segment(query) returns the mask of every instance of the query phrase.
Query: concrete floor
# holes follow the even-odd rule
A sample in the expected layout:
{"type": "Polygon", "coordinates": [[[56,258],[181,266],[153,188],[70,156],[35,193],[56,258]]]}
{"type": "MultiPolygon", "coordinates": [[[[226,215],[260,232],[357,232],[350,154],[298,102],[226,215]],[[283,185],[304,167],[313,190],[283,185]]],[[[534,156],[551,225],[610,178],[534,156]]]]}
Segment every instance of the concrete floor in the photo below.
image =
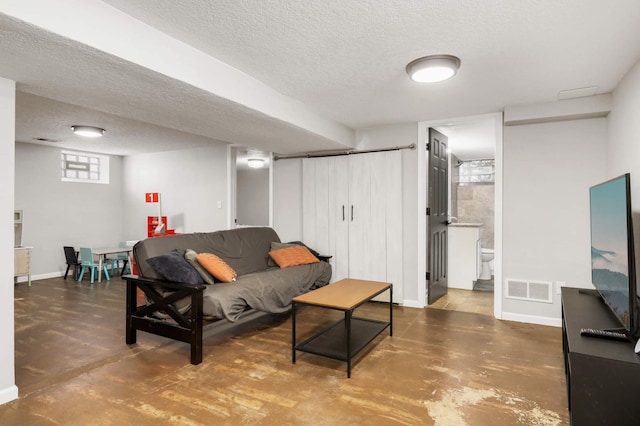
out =
{"type": "MultiPolygon", "coordinates": [[[[21,397],[0,407],[0,425],[299,425],[564,425],[568,420],[560,328],[549,327],[495,320],[493,316],[440,309],[394,308],[394,336],[384,333],[356,358],[351,378],[347,380],[345,363],[299,352],[296,365],[291,364],[291,318],[254,317],[232,327],[219,323],[205,329],[203,364],[190,365],[188,345],[140,332],[137,345],[127,346],[124,341],[125,283],[118,278],[95,285],[58,278],[34,281],[32,287],[21,284],[15,288],[16,380],[21,397]]],[[[308,335],[340,317],[338,312],[304,307],[298,315],[298,336],[308,335]]],[[[382,319],[389,313],[386,304],[370,303],[359,309],[359,315],[382,319]]]]}

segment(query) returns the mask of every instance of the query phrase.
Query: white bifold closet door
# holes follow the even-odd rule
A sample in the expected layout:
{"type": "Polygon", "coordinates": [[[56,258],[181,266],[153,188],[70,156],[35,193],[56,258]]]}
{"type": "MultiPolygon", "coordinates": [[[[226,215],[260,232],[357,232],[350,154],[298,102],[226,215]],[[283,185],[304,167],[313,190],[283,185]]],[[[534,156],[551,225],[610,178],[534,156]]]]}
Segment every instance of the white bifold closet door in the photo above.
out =
{"type": "Polygon", "coordinates": [[[402,301],[402,272],[403,268],[402,247],[402,189],[401,156],[399,151],[383,152],[303,159],[303,236],[304,242],[321,253],[333,256],[331,262],[333,269],[332,281],[350,278],[389,282],[394,283],[394,302],[402,301]]]}

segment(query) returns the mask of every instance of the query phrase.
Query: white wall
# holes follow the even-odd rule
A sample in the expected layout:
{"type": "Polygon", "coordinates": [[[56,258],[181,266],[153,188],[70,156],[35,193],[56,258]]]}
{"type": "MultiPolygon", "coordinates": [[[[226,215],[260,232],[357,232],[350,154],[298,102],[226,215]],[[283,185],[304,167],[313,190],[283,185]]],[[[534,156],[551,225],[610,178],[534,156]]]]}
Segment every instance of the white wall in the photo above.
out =
{"type": "Polygon", "coordinates": [[[61,182],[61,149],[26,143],[15,143],[15,209],[23,210],[24,220],[23,226],[22,245],[33,246],[31,270],[33,278],[43,278],[60,275],[66,268],[63,245],[90,247],[109,246],[118,245],[122,232],[122,157],[114,156],[110,157],[110,184],[61,182]]]}
{"type": "Polygon", "coordinates": [[[262,168],[260,169],[242,169],[237,170],[237,196],[236,200],[237,206],[237,223],[242,225],[265,226],[269,226],[269,168],[262,168]]]}
{"type": "Polygon", "coordinates": [[[10,401],[18,397],[18,389],[15,384],[14,333],[14,289],[13,283],[14,259],[14,240],[13,225],[14,195],[15,109],[15,82],[0,78],[0,219],[0,263],[0,326],[0,404],[10,401]]]}
{"type": "Polygon", "coordinates": [[[124,182],[123,201],[124,229],[123,240],[139,240],[147,237],[147,217],[158,215],[158,204],[145,202],[145,192],[161,192],[163,216],[167,216],[168,227],[180,233],[193,232],[208,232],[227,228],[227,145],[213,143],[209,147],[131,156],[125,157],[123,163],[123,178],[124,182]]]}
{"type": "Polygon", "coordinates": [[[273,162],[273,227],[282,241],[302,241],[302,159],[282,159],[273,162]]]}
{"type": "MultiPolygon", "coordinates": [[[[640,266],[640,137],[640,62],[638,62],[627,74],[613,93],[613,105],[608,122],[608,143],[606,153],[607,160],[606,171],[606,177],[611,178],[629,172],[631,176],[631,197],[634,222],[636,265],[637,271],[640,266]]],[[[640,277],[640,273],[636,273],[636,283],[640,277]]]]}
{"type": "MultiPolygon", "coordinates": [[[[603,180],[605,173],[606,118],[575,120],[511,126],[504,127],[503,212],[503,281],[511,279],[553,282],[561,281],[572,287],[591,287],[590,260],[589,187],[603,180]]],[[[554,287],[552,304],[510,299],[503,297],[503,319],[560,325],[561,309],[560,297],[554,287]]]]}

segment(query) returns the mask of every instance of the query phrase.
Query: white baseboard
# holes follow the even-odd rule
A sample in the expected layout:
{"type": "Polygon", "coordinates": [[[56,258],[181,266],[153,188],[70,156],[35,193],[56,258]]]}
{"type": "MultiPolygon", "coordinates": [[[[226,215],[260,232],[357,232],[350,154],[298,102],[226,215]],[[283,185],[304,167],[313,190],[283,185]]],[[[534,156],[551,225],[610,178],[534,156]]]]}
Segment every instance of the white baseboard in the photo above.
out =
{"type": "Polygon", "coordinates": [[[18,387],[14,385],[11,386],[5,389],[0,390],[0,405],[9,402],[18,398],[18,387]]]}
{"type": "MultiPolygon", "coordinates": [[[[59,277],[63,277],[64,275],[64,271],[60,271],[62,272],[54,272],[42,274],[34,275],[32,275],[32,280],[46,279],[59,277]]],[[[69,276],[73,276],[73,272],[71,269],[69,272],[69,276]]]]}
{"type": "MultiPolygon", "coordinates": [[[[60,272],[55,272],[47,273],[43,274],[31,275],[31,279],[32,281],[51,278],[62,277],[64,276],[64,271],[60,272]]],[[[23,283],[28,282],[28,276],[19,276],[17,282],[19,283],[23,283]]],[[[70,275],[73,275],[72,271],[69,271],[70,275]]]]}
{"type": "Polygon", "coordinates": [[[542,325],[549,326],[560,327],[562,326],[562,322],[561,318],[544,317],[532,315],[518,314],[517,313],[503,312],[502,315],[502,320],[512,321],[542,325]]]}
{"type": "Polygon", "coordinates": [[[409,300],[405,299],[402,304],[403,307],[413,308],[417,308],[421,309],[424,308],[424,305],[419,303],[419,301],[415,300],[409,300]]]}

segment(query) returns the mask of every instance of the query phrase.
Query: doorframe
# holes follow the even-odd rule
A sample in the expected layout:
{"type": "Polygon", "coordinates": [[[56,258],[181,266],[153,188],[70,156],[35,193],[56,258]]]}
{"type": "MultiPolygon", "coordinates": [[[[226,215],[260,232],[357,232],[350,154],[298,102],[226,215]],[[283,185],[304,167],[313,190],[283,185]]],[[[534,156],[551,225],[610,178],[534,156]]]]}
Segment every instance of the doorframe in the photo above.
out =
{"type": "Polygon", "coordinates": [[[502,308],[503,277],[502,270],[503,224],[503,202],[502,198],[503,188],[503,112],[494,113],[438,120],[418,122],[418,222],[417,226],[418,234],[417,260],[418,272],[418,301],[421,306],[426,306],[426,295],[427,287],[426,282],[427,260],[427,219],[426,212],[428,196],[427,175],[427,164],[426,145],[428,141],[428,128],[443,125],[460,124],[481,119],[494,119],[496,137],[495,146],[495,221],[494,247],[495,251],[494,264],[494,317],[501,320],[503,315],[502,308]]]}

